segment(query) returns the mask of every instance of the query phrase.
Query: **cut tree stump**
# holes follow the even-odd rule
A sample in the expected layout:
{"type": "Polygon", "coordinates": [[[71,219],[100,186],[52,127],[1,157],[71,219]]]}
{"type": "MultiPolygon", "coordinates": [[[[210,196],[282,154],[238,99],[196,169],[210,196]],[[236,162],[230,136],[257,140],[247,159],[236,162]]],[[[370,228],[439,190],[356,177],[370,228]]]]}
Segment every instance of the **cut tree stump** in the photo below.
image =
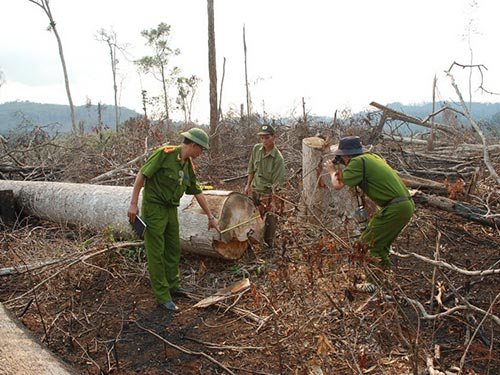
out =
{"type": "Polygon", "coordinates": [[[334,191],[332,186],[330,177],[323,169],[323,160],[330,150],[329,146],[322,138],[316,137],[310,137],[303,140],[302,145],[303,158],[302,163],[303,176],[302,177],[303,187],[301,201],[301,208],[302,218],[309,222],[318,223],[327,223],[336,227],[340,227],[347,220],[352,221],[352,215],[356,204],[355,200],[347,188],[338,191],[334,191]]]}

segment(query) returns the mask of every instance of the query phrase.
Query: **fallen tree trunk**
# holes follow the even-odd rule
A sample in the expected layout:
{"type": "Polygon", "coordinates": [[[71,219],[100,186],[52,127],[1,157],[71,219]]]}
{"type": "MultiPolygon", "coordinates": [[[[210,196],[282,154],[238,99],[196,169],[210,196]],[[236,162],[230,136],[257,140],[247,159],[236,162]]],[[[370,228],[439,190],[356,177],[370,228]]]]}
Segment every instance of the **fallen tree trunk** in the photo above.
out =
{"type": "MultiPolygon", "coordinates": [[[[24,213],[59,223],[77,225],[96,232],[110,230],[117,238],[129,238],[134,236],[127,218],[127,214],[133,187],[128,187],[49,182],[33,182],[0,180],[0,190],[12,190],[17,207],[24,213]]],[[[251,200],[244,195],[236,192],[215,190],[203,192],[212,211],[219,219],[220,229],[235,227],[221,235],[214,230],[208,231],[207,218],[193,196],[187,194],[182,197],[178,211],[179,215],[181,246],[184,251],[229,259],[237,259],[246,251],[249,240],[262,242],[264,222],[260,217],[242,225],[237,225],[258,213],[251,200]]]]}
{"type": "Polygon", "coordinates": [[[51,374],[66,375],[77,374],[69,366],[64,363],[45,347],[37,341],[27,329],[12,316],[4,306],[0,303],[0,342],[0,353],[1,373],[12,374],[51,374]]]}
{"type": "Polygon", "coordinates": [[[423,190],[427,192],[431,192],[436,194],[447,195],[448,191],[447,187],[443,184],[435,181],[414,176],[397,172],[400,177],[407,187],[414,189],[423,190]]]}
{"type": "Polygon", "coordinates": [[[478,223],[495,228],[500,228],[500,219],[499,215],[495,215],[488,211],[466,203],[456,201],[443,197],[429,195],[419,191],[412,192],[414,203],[429,205],[465,218],[478,223]]]}
{"type": "MultiPolygon", "coordinates": [[[[459,135],[459,131],[456,129],[448,125],[439,123],[435,123],[431,124],[416,117],[408,115],[382,105],[376,102],[371,102],[370,105],[375,107],[380,110],[382,110],[386,118],[390,118],[402,121],[411,123],[425,127],[429,128],[434,127],[434,128],[450,135],[455,136],[459,135]]],[[[379,126],[381,132],[382,128],[379,126]]]]}

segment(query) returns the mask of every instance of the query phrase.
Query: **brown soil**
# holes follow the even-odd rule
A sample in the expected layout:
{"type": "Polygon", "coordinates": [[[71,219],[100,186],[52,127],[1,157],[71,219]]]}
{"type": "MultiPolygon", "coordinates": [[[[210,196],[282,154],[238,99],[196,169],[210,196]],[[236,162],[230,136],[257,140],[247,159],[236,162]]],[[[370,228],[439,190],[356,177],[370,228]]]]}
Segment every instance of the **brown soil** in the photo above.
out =
{"type": "MultiPolygon", "coordinates": [[[[288,181],[284,193],[288,202],[274,250],[253,245],[240,260],[233,262],[184,254],[181,265],[183,286],[193,291],[189,296],[175,299],[182,311],[175,314],[164,310],[157,305],[150,289],[144,252],[140,245],[122,247],[106,233],[95,234],[26,217],[1,231],[0,267],[28,264],[45,259],[59,259],[58,263],[47,265],[28,272],[1,277],[0,299],[34,334],[81,374],[204,374],[426,374],[431,365],[437,371],[467,374],[500,374],[500,274],[471,276],[443,267],[436,267],[411,255],[392,256],[393,268],[381,270],[370,262],[364,251],[354,244],[348,248],[340,245],[326,229],[332,230],[345,241],[349,242],[348,233],[341,228],[327,228],[298,221],[296,208],[300,191],[300,134],[294,134],[282,148],[287,164],[288,181]],[[203,308],[193,308],[194,303],[244,278],[250,278],[250,289],[219,304],[203,308]],[[361,293],[353,287],[366,274],[380,289],[373,294],[361,293]]],[[[393,245],[397,253],[416,253],[433,260],[438,248],[440,260],[464,270],[500,269],[500,233],[498,229],[484,226],[434,208],[419,205],[411,222],[393,245]]],[[[246,155],[253,142],[234,139],[235,144],[243,145],[236,156],[230,152],[212,160],[210,175],[204,160],[199,161],[200,176],[220,189],[243,191],[244,178],[223,184],[221,179],[245,174],[246,155]],[[226,170],[229,162],[234,169],[226,170]]],[[[111,160],[110,151],[102,157],[86,152],[87,159],[92,159],[92,167],[67,166],[64,174],[85,181],[84,171],[95,171],[101,160],[111,160]]],[[[490,197],[490,207],[499,210],[498,193],[484,193],[495,184],[482,182],[485,189],[479,197],[490,197]]],[[[396,167],[401,154],[386,155],[396,167]]],[[[140,151],[129,154],[113,151],[113,155],[135,157],[140,151]]],[[[119,184],[131,184],[125,178],[119,184]]]]}
{"type": "MultiPolygon", "coordinates": [[[[238,263],[186,255],[181,266],[185,287],[192,289],[192,295],[176,299],[182,311],[175,315],[157,306],[149,286],[143,252],[140,247],[112,251],[66,269],[39,289],[18,300],[11,300],[60,269],[62,265],[43,268],[43,272],[2,277],[0,296],[28,328],[45,341],[53,351],[83,374],[223,374],[306,374],[317,365],[327,374],[354,374],[359,373],[400,374],[425,369],[425,360],[438,346],[441,354],[434,361],[435,368],[450,370],[459,365],[465,352],[464,370],[471,374],[499,373],[499,327],[482,314],[461,312],[437,319],[423,320],[419,312],[405,297],[421,302],[429,312],[433,267],[414,258],[393,258],[395,264],[391,270],[373,275],[382,288],[373,295],[357,292],[351,281],[362,272],[363,256],[338,247],[327,237],[307,243],[308,232],[290,220],[283,224],[276,249],[252,248],[238,263]],[[239,297],[232,297],[223,304],[200,309],[192,307],[195,302],[244,277],[250,277],[252,287],[239,297]]],[[[440,258],[461,268],[475,270],[497,268],[500,260],[498,235],[496,231],[420,207],[411,223],[397,241],[395,249],[409,249],[432,259],[438,230],[441,234],[440,258]]],[[[442,285],[442,307],[434,303],[434,314],[461,303],[457,298],[461,295],[472,304],[499,316],[500,276],[466,277],[451,271],[437,271],[434,285],[442,285]]],[[[31,249],[48,258],[65,256],[82,250],[66,238],[70,232],[32,221],[16,232],[4,231],[2,264],[9,264],[4,256],[15,258],[31,249]],[[17,236],[27,238],[19,249],[17,236]]],[[[100,238],[86,237],[88,248],[102,249],[111,244],[100,238]]]]}

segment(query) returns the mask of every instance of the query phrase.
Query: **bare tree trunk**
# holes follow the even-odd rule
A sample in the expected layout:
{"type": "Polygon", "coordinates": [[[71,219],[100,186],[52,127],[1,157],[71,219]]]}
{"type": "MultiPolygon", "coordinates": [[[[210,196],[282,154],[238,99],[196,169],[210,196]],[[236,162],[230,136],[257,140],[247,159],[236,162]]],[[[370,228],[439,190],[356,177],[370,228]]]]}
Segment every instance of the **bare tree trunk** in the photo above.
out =
{"type": "Polygon", "coordinates": [[[302,97],[302,103],[303,117],[303,121],[306,125],[307,121],[306,105],[304,97],[302,97]]]}
{"type": "Polygon", "coordinates": [[[146,90],[142,90],[141,93],[143,108],[142,108],[143,110],[146,123],[148,123],[147,106],[147,92],[146,90]]]}
{"type": "Polygon", "coordinates": [[[223,62],[222,78],[221,79],[220,90],[218,108],[218,112],[219,118],[217,119],[221,120],[223,118],[222,109],[222,104],[221,106],[222,100],[223,87],[225,75],[226,57],[224,57],[223,62]]]}
{"type": "MultiPolygon", "coordinates": [[[[429,151],[435,150],[434,149],[435,132],[434,125],[434,115],[431,119],[431,127],[430,136],[428,140],[427,149],[429,151]]],[[[436,112],[435,111],[435,92],[436,90],[437,78],[435,74],[433,81],[432,102],[432,113],[436,112]]]]}
{"type": "Polygon", "coordinates": [[[167,129],[166,129],[169,133],[172,129],[171,128],[171,124],[169,110],[169,105],[168,101],[169,101],[167,89],[166,80],[165,69],[163,65],[161,65],[160,69],[161,71],[162,85],[164,100],[165,116],[167,125],[167,129]]]}
{"type": "Polygon", "coordinates": [[[214,0],[207,0],[208,26],[208,60],[209,68],[210,90],[210,129],[211,139],[210,141],[212,148],[211,154],[217,154],[219,150],[219,143],[217,133],[219,114],[218,116],[217,97],[217,80],[216,57],[215,35],[214,24],[214,0]]]}
{"type": "Polygon", "coordinates": [[[53,31],[56,38],[58,44],[59,54],[63,70],[65,82],[66,91],[70,108],[72,124],[72,129],[74,134],[77,134],[78,132],[74,107],[71,94],[68,75],[64,56],[62,44],[61,40],[56,28],[56,24],[52,16],[51,11],[48,0],[40,0],[40,2],[33,0],[28,0],[37,5],[43,9],[49,19],[50,24],[49,28],[53,31]]]}
{"type": "Polygon", "coordinates": [[[243,26],[243,36],[244,54],[244,58],[245,78],[246,95],[247,107],[247,118],[249,122],[250,120],[251,108],[251,104],[249,88],[248,80],[247,63],[247,52],[246,39],[246,35],[245,26],[243,26]]]}
{"type": "MultiPolygon", "coordinates": [[[[47,182],[35,182],[0,180],[0,190],[12,190],[16,204],[26,213],[55,222],[80,226],[99,232],[110,228],[118,238],[130,238],[133,233],[127,219],[127,212],[132,192],[132,187],[109,186],[84,184],[47,182]]],[[[218,219],[221,230],[232,227],[220,235],[215,230],[207,231],[207,218],[194,196],[186,195],[182,197],[178,211],[179,215],[181,246],[184,251],[204,255],[229,259],[237,259],[246,251],[249,239],[262,242],[264,223],[250,198],[238,192],[212,190],[203,193],[211,210],[218,219]],[[247,222],[250,217],[255,219],[247,222]]]]}
{"type": "Polygon", "coordinates": [[[466,117],[469,121],[471,125],[480,137],[483,145],[483,160],[486,166],[492,177],[496,180],[497,184],[500,184],[500,178],[494,167],[491,165],[489,156],[487,140],[478,124],[473,119],[463,99],[460,91],[451,72],[447,70],[446,74],[450,77],[452,86],[453,86],[458,96],[466,117]]]}
{"type": "Polygon", "coordinates": [[[103,129],[102,114],[102,107],[101,102],[98,102],[97,108],[98,112],[98,130],[99,134],[101,134],[103,129]]]}
{"type": "Polygon", "coordinates": [[[117,43],[117,37],[116,33],[112,29],[108,32],[101,28],[98,32],[96,39],[104,42],[108,45],[111,64],[112,75],[113,81],[114,103],[115,109],[115,129],[117,133],[119,131],[120,117],[120,111],[118,103],[118,89],[116,76],[117,74],[117,68],[118,60],[116,56],[117,54],[117,50],[124,50],[124,48],[119,47],[117,43]]]}

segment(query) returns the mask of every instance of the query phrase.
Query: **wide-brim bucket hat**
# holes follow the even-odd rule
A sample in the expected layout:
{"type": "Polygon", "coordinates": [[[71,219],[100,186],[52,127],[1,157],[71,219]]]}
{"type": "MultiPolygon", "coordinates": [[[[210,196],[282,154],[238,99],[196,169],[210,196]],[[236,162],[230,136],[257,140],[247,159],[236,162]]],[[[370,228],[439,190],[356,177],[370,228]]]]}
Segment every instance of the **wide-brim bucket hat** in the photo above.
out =
{"type": "Polygon", "coordinates": [[[331,151],[333,155],[355,155],[364,153],[369,152],[368,149],[363,146],[359,137],[357,136],[349,136],[340,139],[338,145],[331,146],[331,151]]]}

